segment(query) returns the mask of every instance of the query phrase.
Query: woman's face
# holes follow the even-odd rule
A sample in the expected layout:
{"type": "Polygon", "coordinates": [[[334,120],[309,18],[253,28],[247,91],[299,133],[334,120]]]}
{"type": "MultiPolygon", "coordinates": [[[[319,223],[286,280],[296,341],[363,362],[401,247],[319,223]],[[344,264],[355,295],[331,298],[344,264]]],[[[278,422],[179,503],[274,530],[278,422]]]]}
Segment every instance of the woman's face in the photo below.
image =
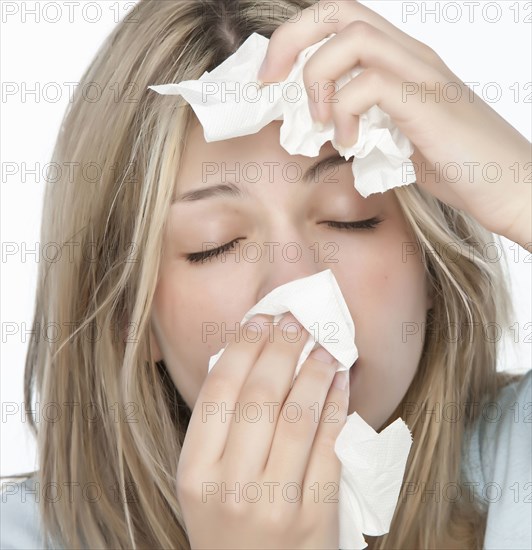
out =
{"type": "Polygon", "coordinates": [[[152,311],[151,339],[157,359],[163,359],[174,382],[187,404],[192,409],[208,371],[208,359],[235,338],[235,330],[246,312],[263,297],[279,285],[329,269],[333,271],[354,321],[359,357],[351,371],[349,413],[356,411],[377,431],[400,403],[413,378],[421,355],[423,329],[427,310],[431,305],[427,291],[425,269],[419,255],[404,254],[415,240],[404,219],[394,193],[375,194],[365,199],[354,189],[351,163],[340,157],[329,141],[323,145],[319,157],[291,156],[280,145],[280,121],[275,121],[253,135],[212,143],[205,142],[201,125],[197,121],[188,138],[176,191],[180,195],[219,184],[231,184],[235,192],[204,195],[174,202],[171,207],[164,237],[164,248],[152,311]],[[232,250],[203,262],[189,262],[186,255],[218,247],[240,238],[232,250]],[[350,230],[331,227],[324,222],[347,222],[371,219],[383,220],[375,228],[350,230]],[[307,183],[302,176],[316,162],[332,154],[342,162],[336,167],[324,166],[307,183]]]}

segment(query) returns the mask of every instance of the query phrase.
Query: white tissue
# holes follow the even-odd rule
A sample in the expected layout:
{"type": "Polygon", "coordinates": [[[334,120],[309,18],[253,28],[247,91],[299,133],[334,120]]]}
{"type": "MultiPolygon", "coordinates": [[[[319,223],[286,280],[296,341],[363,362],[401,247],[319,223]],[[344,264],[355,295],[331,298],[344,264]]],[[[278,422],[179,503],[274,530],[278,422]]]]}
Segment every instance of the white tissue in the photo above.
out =
{"type": "MultiPolygon", "coordinates": [[[[339,545],[342,550],[359,550],[367,547],[362,533],[372,536],[387,534],[395,510],[412,441],[411,433],[400,417],[378,434],[354,411],[348,418],[335,443],[335,452],[342,465],[338,496],[339,514],[339,545]]],[[[242,325],[257,314],[274,315],[272,322],[277,323],[287,312],[291,312],[309,334],[308,338],[298,360],[294,379],[312,349],[321,345],[339,361],[337,371],[349,370],[358,357],[358,351],[355,344],[355,327],[347,305],[332,271],[328,269],[311,276],[289,282],[273,290],[248,311],[241,321],[242,325]]],[[[223,353],[225,347],[209,359],[208,372],[212,369],[223,353]]]]}
{"type": "MultiPolygon", "coordinates": [[[[364,197],[414,182],[416,178],[413,165],[409,158],[414,152],[412,144],[393,123],[389,115],[375,105],[359,116],[359,135],[356,144],[343,150],[335,143],[333,122],[329,122],[320,132],[315,129],[308,105],[308,99],[303,80],[303,68],[310,56],[323,44],[333,37],[335,32],[301,52],[286,80],[259,88],[256,77],[267,50],[269,39],[257,33],[252,33],[237,51],[211,72],[206,71],[198,80],[183,81],[177,84],[154,85],[149,88],[163,95],[181,95],[191,106],[203,127],[205,140],[209,142],[223,140],[257,133],[274,120],[283,120],[280,132],[280,145],[292,155],[318,156],[321,146],[329,140],[346,160],[354,156],[352,167],[355,188],[364,197]]],[[[333,92],[340,89],[363,70],[357,67],[339,79],[336,88],[314,89],[320,101],[325,98],[331,101],[333,92]]]]}
{"type": "Polygon", "coordinates": [[[359,550],[366,548],[367,544],[362,534],[377,536],[387,534],[395,511],[412,442],[412,435],[408,427],[402,419],[398,418],[383,430],[379,434],[359,416],[357,412],[353,412],[347,419],[345,424],[335,442],[335,452],[342,465],[339,489],[339,514],[340,530],[339,547],[343,550],[359,550]]]}
{"type": "MultiPolygon", "coordinates": [[[[327,269],[312,276],[292,281],[274,289],[247,312],[241,322],[242,326],[255,315],[260,313],[273,316],[272,322],[276,324],[289,310],[309,334],[307,338],[305,331],[292,337],[294,341],[305,336],[307,339],[297,363],[293,379],[299,374],[301,366],[313,349],[321,345],[338,360],[338,371],[349,370],[358,357],[358,353],[355,343],[355,333],[354,324],[337,282],[331,270],[327,269]]],[[[225,347],[210,359],[208,369],[210,371],[225,349],[225,347]]],[[[284,333],[288,339],[290,333],[284,333]]]]}

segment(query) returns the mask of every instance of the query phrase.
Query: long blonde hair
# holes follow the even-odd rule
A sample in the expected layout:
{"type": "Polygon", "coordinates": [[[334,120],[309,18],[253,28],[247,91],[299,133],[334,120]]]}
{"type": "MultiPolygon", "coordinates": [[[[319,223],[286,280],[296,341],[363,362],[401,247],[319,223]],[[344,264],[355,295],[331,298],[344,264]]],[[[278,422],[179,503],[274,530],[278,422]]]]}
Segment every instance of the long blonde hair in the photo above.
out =
{"type": "MultiPolygon", "coordinates": [[[[175,488],[176,468],[191,412],[166,373],[164,362],[153,362],[149,339],[149,316],[156,285],[165,223],[193,114],[186,102],[147,90],[148,85],[195,79],[227,59],[253,31],[269,38],[277,26],[316,0],[278,0],[269,4],[252,0],[204,0],[164,1],[140,0],[135,9],[136,20],[123,20],[105,41],[81,81],[63,121],[52,158],[60,167],[72,162],[97,170],[98,177],[87,178],[88,170],[64,171],[60,178],[47,184],[40,241],[56,243],[61,256],[54,262],[40,264],[34,323],[60,327],[60,338],[50,342],[32,335],[26,360],[25,399],[28,407],[37,398],[41,404],[53,403],[65,408],[53,421],[37,423],[29,416],[37,441],[41,487],[53,483],[63,487],[92,488],[94,494],[38,501],[47,535],[65,547],[190,548],[175,488]],[[98,101],[89,101],[85,89],[94,82],[103,90],[98,101]]],[[[423,479],[427,484],[459,480],[460,450],[464,431],[475,419],[472,412],[454,424],[434,422],[425,412],[438,403],[478,401],[509,380],[496,372],[496,342],[487,341],[473,323],[505,322],[510,302],[500,265],[484,261],[481,248],[494,237],[463,213],[441,204],[414,184],[394,191],[426,259],[427,275],[434,290],[434,306],[429,314],[423,355],[411,386],[389,422],[401,415],[412,430],[414,442],[405,474],[405,483],[423,479]],[[430,326],[445,327],[455,322],[464,327],[461,339],[453,343],[441,338],[430,326]],[[431,252],[450,242],[471,245],[453,260],[431,252]],[[407,403],[418,403],[417,411],[406,419],[403,407],[407,403]]],[[[376,539],[374,548],[433,548],[454,539],[468,548],[481,548],[484,514],[469,502],[422,503],[419,495],[405,499],[402,492],[389,534],[376,539]]]]}

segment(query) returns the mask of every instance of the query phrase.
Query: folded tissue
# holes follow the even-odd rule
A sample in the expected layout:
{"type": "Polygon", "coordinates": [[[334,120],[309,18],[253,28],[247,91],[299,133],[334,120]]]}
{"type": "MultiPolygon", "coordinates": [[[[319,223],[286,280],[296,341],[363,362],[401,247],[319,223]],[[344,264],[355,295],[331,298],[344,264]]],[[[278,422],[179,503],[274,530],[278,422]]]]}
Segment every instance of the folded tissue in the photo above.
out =
{"type": "MultiPolygon", "coordinates": [[[[334,37],[335,32],[300,52],[290,73],[284,81],[261,87],[256,77],[267,50],[269,39],[257,33],[252,33],[234,54],[210,72],[206,71],[198,80],[189,80],[178,83],[148,86],[161,95],[181,95],[191,106],[203,127],[205,142],[212,142],[256,133],[274,120],[283,120],[280,132],[280,145],[292,155],[318,156],[321,146],[328,141],[347,160],[354,156],[352,167],[355,188],[363,197],[415,182],[416,178],[413,165],[409,157],[413,154],[414,150],[410,141],[393,123],[390,116],[375,105],[359,116],[359,133],[357,143],[344,149],[335,142],[332,120],[320,130],[314,126],[308,105],[308,97],[303,80],[303,68],[310,56],[323,44],[334,37]]],[[[335,91],[339,90],[364,69],[356,67],[337,81],[335,91]]],[[[332,86],[326,86],[319,91],[318,100],[332,101],[332,86]]]]}
{"type": "MultiPolygon", "coordinates": [[[[337,282],[331,270],[328,269],[312,276],[295,280],[274,289],[247,312],[240,325],[246,324],[254,315],[259,313],[273,316],[272,323],[277,324],[286,312],[291,311],[294,316],[309,333],[308,337],[296,366],[294,378],[298,375],[302,365],[312,350],[321,345],[339,361],[338,371],[348,371],[358,357],[358,352],[354,342],[355,331],[354,324],[337,282]]],[[[224,350],[210,358],[208,370],[210,371],[224,350]]],[[[304,336],[294,335],[294,340],[304,336]]]]}
{"type": "MultiPolygon", "coordinates": [[[[379,433],[366,423],[357,413],[353,412],[347,419],[335,443],[335,452],[342,465],[338,495],[339,517],[339,545],[342,550],[357,550],[366,548],[367,544],[362,534],[377,536],[388,532],[396,506],[412,441],[411,431],[400,417],[379,433]]],[[[291,312],[308,334],[306,342],[298,360],[294,380],[311,350],[321,345],[339,361],[337,371],[349,370],[359,356],[355,343],[355,326],[332,270],[328,269],[311,276],[292,281],[274,289],[247,312],[241,322],[241,326],[258,313],[273,316],[272,322],[276,324],[287,312],[291,312]]],[[[225,347],[209,359],[208,371],[212,369],[223,353],[225,347]]]]}

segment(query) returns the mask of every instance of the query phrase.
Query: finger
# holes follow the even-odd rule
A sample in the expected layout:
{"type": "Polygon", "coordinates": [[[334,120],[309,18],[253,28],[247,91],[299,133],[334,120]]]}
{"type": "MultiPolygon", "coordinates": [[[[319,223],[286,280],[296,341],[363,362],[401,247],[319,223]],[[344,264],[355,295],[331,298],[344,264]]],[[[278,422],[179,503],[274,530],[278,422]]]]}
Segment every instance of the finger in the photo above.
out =
{"type": "Polygon", "coordinates": [[[286,21],[273,32],[268,45],[263,67],[258,76],[264,82],[280,82],[286,79],[300,52],[327,37],[332,33],[338,34],[353,21],[363,21],[387,34],[394,40],[413,53],[427,61],[435,62],[440,59],[430,47],[397,28],[383,17],[367,7],[353,0],[345,0],[334,2],[321,0],[315,4],[301,11],[296,21],[286,21]]]}
{"type": "Polygon", "coordinates": [[[301,488],[307,466],[310,452],[316,433],[322,408],[337,368],[337,362],[330,363],[320,360],[316,352],[323,353],[324,349],[320,347],[312,352],[304,363],[282,408],[275,431],[269,456],[265,469],[264,478],[281,480],[287,483],[297,483],[301,488]]]}
{"type": "MultiPolygon", "coordinates": [[[[394,74],[378,69],[369,68],[347,83],[335,96],[339,101],[331,104],[331,114],[335,129],[335,140],[338,145],[345,147],[349,147],[355,144],[358,138],[359,122],[359,116],[375,105],[379,107],[393,119],[398,128],[416,144],[421,147],[416,131],[420,119],[434,118],[432,103],[420,100],[419,93],[413,94],[404,99],[405,90],[403,80],[394,74]],[[432,114],[428,113],[427,109],[431,110],[432,114]]],[[[438,125],[433,130],[437,131],[438,125]]]]}
{"type": "Polygon", "coordinates": [[[249,371],[255,363],[268,337],[272,318],[267,316],[256,315],[242,328],[240,336],[237,340],[230,342],[212,370],[208,373],[195,402],[187,430],[180,459],[185,464],[189,460],[193,463],[201,461],[206,464],[217,462],[223,452],[230,425],[230,415],[228,411],[234,410],[236,401],[249,371]],[[259,328],[259,332],[252,332],[253,327],[259,328]]]}
{"type": "Polygon", "coordinates": [[[335,82],[348,73],[356,66],[376,68],[395,74],[407,82],[416,82],[428,79],[434,79],[439,73],[427,63],[381,30],[363,21],[355,21],[347,26],[341,33],[333,37],[319,48],[310,58],[306,64],[303,73],[303,79],[309,100],[316,103],[317,119],[325,125],[330,119],[331,102],[338,101],[330,96],[338,89],[335,82]]]}
{"type": "Polygon", "coordinates": [[[258,359],[246,379],[238,399],[239,413],[231,425],[222,459],[235,470],[240,472],[244,470],[253,473],[263,472],[270,450],[272,439],[279,414],[290,388],[298,358],[310,334],[300,325],[292,314],[287,314],[282,318],[280,323],[274,327],[272,342],[266,342],[258,359]]]}
{"type": "Polygon", "coordinates": [[[303,506],[309,506],[326,503],[332,504],[338,500],[338,493],[341,470],[341,464],[334,450],[335,442],[346,421],[349,401],[349,371],[337,372],[330,388],[324,405],[316,435],[312,448],[309,462],[303,483],[303,506]]]}

